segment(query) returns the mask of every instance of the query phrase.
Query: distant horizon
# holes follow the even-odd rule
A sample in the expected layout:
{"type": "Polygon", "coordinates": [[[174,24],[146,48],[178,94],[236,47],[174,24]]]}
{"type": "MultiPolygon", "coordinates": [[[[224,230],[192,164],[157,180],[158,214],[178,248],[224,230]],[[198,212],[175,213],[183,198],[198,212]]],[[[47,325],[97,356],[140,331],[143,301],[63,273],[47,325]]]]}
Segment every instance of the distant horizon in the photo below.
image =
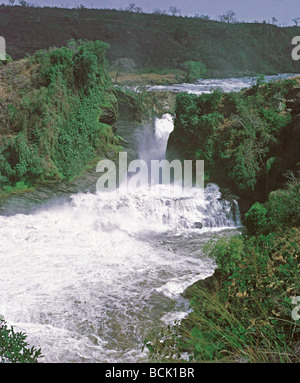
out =
{"type": "MultiPolygon", "coordinates": [[[[169,6],[176,6],[180,11],[181,16],[192,17],[196,15],[206,15],[212,20],[219,21],[219,16],[230,10],[234,11],[238,22],[243,22],[250,23],[254,22],[274,24],[281,27],[295,25],[294,19],[300,16],[300,7],[299,0],[245,0],[242,2],[239,0],[231,0],[227,1],[221,0],[202,0],[200,5],[198,0],[169,0],[168,2],[161,0],[132,0],[80,0],[76,1],[62,0],[38,0],[31,2],[30,0],[25,2],[33,6],[42,7],[46,6],[70,9],[76,8],[82,5],[89,9],[98,9],[125,10],[131,2],[144,13],[151,13],[155,10],[165,11],[169,15],[169,6]]],[[[19,0],[15,0],[14,6],[19,5],[19,0]]],[[[10,5],[8,0],[2,4],[10,5]]]]}

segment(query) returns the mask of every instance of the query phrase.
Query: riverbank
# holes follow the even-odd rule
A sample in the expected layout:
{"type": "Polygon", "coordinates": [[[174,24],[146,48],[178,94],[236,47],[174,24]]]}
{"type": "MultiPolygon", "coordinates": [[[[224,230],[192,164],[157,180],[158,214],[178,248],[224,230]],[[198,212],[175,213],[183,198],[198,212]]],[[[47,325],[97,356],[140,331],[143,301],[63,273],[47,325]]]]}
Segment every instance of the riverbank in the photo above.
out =
{"type": "Polygon", "coordinates": [[[288,183],[286,188],[270,195],[268,203],[263,206],[258,204],[253,207],[246,216],[246,230],[243,234],[211,241],[205,248],[206,253],[216,261],[217,268],[211,277],[198,281],[186,289],[183,296],[189,300],[191,311],[184,319],[161,331],[160,336],[147,338],[146,345],[150,352],[150,361],[197,362],[246,363],[300,363],[300,322],[298,313],[297,298],[299,294],[300,250],[300,210],[293,207],[300,206],[300,178],[288,183]]]}
{"type": "Polygon", "coordinates": [[[70,182],[95,164],[96,159],[105,157],[112,158],[121,150],[122,140],[113,134],[113,126],[118,118],[118,103],[113,86],[104,68],[104,58],[107,45],[100,41],[84,43],[74,43],[60,49],[36,52],[32,57],[0,67],[0,74],[2,79],[0,91],[2,99],[0,111],[1,118],[0,131],[1,140],[0,151],[1,172],[0,177],[1,197],[6,196],[11,193],[19,193],[49,184],[70,182]]]}
{"type": "Polygon", "coordinates": [[[99,161],[105,158],[114,161],[118,170],[119,151],[128,151],[130,158],[135,158],[138,153],[130,154],[133,149],[129,147],[133,144],[125,139],[131,140],[135,130],[139,125],[152,123],[154,118],[158,118],[167,113],[173,113],[175,104],[175,94],[171,92],[147,92],[146,90],[138,94],[121,88],[115,88],[113,91],[118,103],[118,115],[117,120],[113,122],[109,132],[112,142],[107,146],[103,145],[100,152],[101,156],[97,155],[89,161],[71,177],[56,176],[45,179],[44,177],[25,183],[22,181],[4,186],[0,191],[0,214],[7,215],[22,213],[27,213],[36,209],[43,204],[50,204],[56,201],[67,199],[71,194],[75,194],[81,192],[89,192],[94,193],[96,190],[96,183],[99,175],[96,171],[96,166],[99,161]]]}
{"type": "MultiPolygon", "coordinates": [[[[150,190],[146,188],[122,195],[118,191],[107,193],[77,193],[66,203],[60,199],[27,214],[0,216],[1,252],[1,269],[6,278],[1,287],[4,300],[0,302],[0,310],[9,324],[14,326],[15,330],[25,332],[31,345],[41,348],[45,362],[147,362],[148,353],[140,351],[147,331],[156,330],[163,321],[171,321],[186,309],[186,302],[181,299],[180,294],[191,283],[212,274],[214,269],[214,263],[202,254],[201,245],[215,235],[223,236],[222,227],[227,228],[225,233],[235,232],[235,210],[231,204],[219,199],[220,194],[216,184],[206,189],[205,197],[195,190],[187,190],[184,195],[166,185],[150,190]],[[195,229],[195,222],[199,222],[205,214],[206,230],[195,229]]],[[[144,146],[139,146],[139,138],[147,135],[152,146],[146,149],[156,148],[159,159],[165,151],[166,141],[159,133],[169,132],[169,121],[152,121],[157,125],[139,124],[135,129],[124,121],[121,127],[128,136],[134,135],[136,145],[130,139],[131,147],[142,155],[144,146]]]]}
{"type": "Polygon", "coordinates": [[[239,197],[241,210],[243,217],[253,203],[266,201],[270,192],[283,186],[286,181],[285,172],[299,170],[300,134],[298,116],[300,109],[299,96],[300,92],[299,83],[299,78],[285,79],[270,83],[258,78],[256,84],[249,88],[239,92],[225,93],[218,89],[208,94],[196,95],[183,93],[177,95],[175,112],[176,116],[174,130],[170,136],[167,149],[167,158],[171,160],[176,158],[185,159],[205,159],[205,173],[208,181],[215,182],[223,189],[239,197]]]}
{"type": "MultiPolygon", "coordinates": [[[[293,182],[285,189],[273,191],[261,204],[256,204],[248,211],[244,207],[247,231],[244,235],[223,236],[221,228],[236,228],[236,210],[233,204],[232,185],[222,188],[224,200],[216,186],[209,187],[204,201],[191,191],[183,198],[170,190],[164,190],[164,194],[134,193],[121,199],[113,193],[106,195],[90,194],[96,183],[95,161],[104,157],[114,159],[123,144],[129,145],[145,136],[158,143],[153,116],[170,112],[176,115],[175,129],[186,128],[175,134],[182,139],[181,148],[201,159],[205,154],[211,181],[217,175],[224,178],[224,164],[240,166],[244,171],[243,152],[233,150],[250,137],[243,137],[247,129],[259,127],[253,145],[261,142],[273,144],[272,133],[280,141],[285,136],[284,145],[270,149],[263,170],[272,171],[281,151],[288,149],[289,157],[282,162],[295,165],[297,128],[298,92],[293,83],[261,84],[244,92],[226,96],[219,92],[199,98],[189,95],[176,96],[168,92],[140,92],[135,95],[114,89],[104,73],[91,72],[97,51],[83,46],[76,57],[67,49],[40,54],[36,59],[46,66],[35,79],[39,85],[22,101],[20,111],[6,103],[9,121],[8,128],[22,130],[7,136],[1,158],[5,177],[24,176],[35,185],[36,189],[7,199],[0,225],[3,249],[2,270],[8,276],[3,288],[10,300],[1,306],[10,321],[22,327],[47,355],[47,361],[145,361],[147,357],[139,348],[148,328],[156,331],[159,323],[187,311],[186,302],[182,302],[180,293],[194,281],[212,274],[216,261],[218,268],[213,277],[197,283],[185,291],[184,297],[189,298],[193,312],[178,325],[164,326],[162,336],[147,342],[151,357],[159,361],[185,361],[188,354],[192,361],[253,362],[290,362],[298,360],[298,328],[290,317],[293,307],[289,295],[297,295],[299,268],[299,183],[294,167],[289,174],[293,182]],[[51,163],[57,167],[45,179],[39,178],[39,171],[51,163]],[[226,139],[227,150],[214,152],[212,142],[217,142],[224,149],[219,138],[226,139]],[[152,126],[141,126],[137,136],[132,122],[143,124],[146,115],[152,126]],[[102,79],[95,90],[89,82],[90,77],[102,79]],[[195,223],[205,221],[205,231],[195,231],[195,223]],[[268,127],[282,129],[278,138],[268,127]],[[46,208],[35,212],[40,200],[46,208]],[[71,203],[63,204],[70,194],[74,194],[71,203]],[[261,116],[254,113],[258,106],[263,107],[261,116]],[[46,154],[46,164],[41,161],[42,149],[46,154]],[[34,168],[35,160],[40,161],[41,169],[34,168]],[[37,214],[15,215],[17,211],[37,214]],[[212,161],[221,159],[214,169],[212,161]],[[210,136],[205,128],[217,134],[210,136]],[[122,129],[127,135],[122,141],[122,129]],[[219,240],[214,237],[220,231],[219,240]],[[21,114],[24,119],[19,126],[21,114]],[[15,262],[11,263],[11,253],[15,262]]],[[[237,181],[249,194],[249,171],[241,174],[237,181]]],[[[20,191],[25,184],[16,183],[20,191]]],[[[165,153],[164,146],[159,158],[165,153]]]]}
{"type": "Polygon", "coordinates": [[[183,72],[179,70],[167,70],[160,70],[162,71],[156,70],[162,73],[135,73],[121,74],[117,76],[117,82],[116,79],[116,72],[109,72],[112,82],[117,85],[122,86],[132,86],[139,87],[153,85],[172,85],[178,83],[179,73],[182,77],[183,72]]]}
{"type": "Polygon", "coordinates": [[[165,329],[158,335],[147,338],[145,344],[149,351],[151,361],[195,362],[250,363],[300,363],[300,342],[299,317],[296,305],[299,293],[300,251],[300,191],[299,166],[300,134],[298,117],[300,109],[298,80],[281,81],[273,84],[259,83],[243,92],[225,95],[220,91],[200,96],[181,94],[177,95],[175,128],[169,140],[167,153],[170,159],[205,158],[209,180],[219,182],[224,195],[230,200],[230,193],[237,193],[243,216],[244,232],[240,235],[213,240],[203,248],[206,254],[216,261],[217,268],[213,276],[199,281],[187,288],[183,296],[189,300],[192,311],[182,320],[165,329]]]}

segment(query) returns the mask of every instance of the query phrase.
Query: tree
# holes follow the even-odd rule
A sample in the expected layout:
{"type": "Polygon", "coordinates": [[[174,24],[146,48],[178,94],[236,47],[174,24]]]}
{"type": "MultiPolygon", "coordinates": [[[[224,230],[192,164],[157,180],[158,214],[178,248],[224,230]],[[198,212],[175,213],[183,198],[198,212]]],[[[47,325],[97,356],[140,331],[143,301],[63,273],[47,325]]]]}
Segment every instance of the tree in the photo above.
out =
{"type": "Polygon", "coordinates": [[[293,19],[293,21],[295,24],[295,26],[298,26],[300,23],[300,17],[297,17],[293,19]]]}
{"type": "Polygon", "coordinates": [[[267,214],[268,212],[266,208],[261,203],[257,202],[256,202],[245,215],[245,223],[247,230],[247,232],[251,235],[253,235],[266,231],[267,226],[268,222],[267,214]]]}
{"type": "Polygon", "coordinates": [[[219,16],[219,20],[222,22],[230,23],[234,23],[237,22],[236,13],[234,11],[230,10],[225,13],[219,16]]]}
{"type": "Polygon", "coordinates": [[[141,7],[137,7],[135,3],[130,3],[125,9],[125,11],[140,13],[144,12],[143,11],[141,7]]]}
{"type": "Polygon", "coordinates": [[[154,14],[161,15],[165,15],[166,13],[166,11],[165,10],[161,10],[157,8],[155,9],[154,9],[152,13],[154,14]]]}
{"type": "Polygon", "coordinates": [[[186,82],[190,82],[188,83],[194,82],[199,78],[205,74],[207,70],[205,65],[201,62],[198,62],[190,60],[191,61],[186,61],[181,64],[182,69],[185,71],[184,80],[186,82]]]}
{"type": "Polygon", "coordinates": [[[181,13],[181,10],[176,6],[170,6],[169,8],[169,12],[172,16],[176,16],[176,15],[181,13]]]}
{"type": "Polygon", "coordinates": [[[202,14],[201,15],[199,14],[195,14],[194,18],[198,18],[204,20],[210,20],[210,16],[202,14]]]}
{"type": "Polygon", "coordinates": [[[116,85],[118,77],[122,72],[124,73],[128,73],[132,71],[133,71],[134,68],[136,68],[136,63],[131,58],[125,57],[126,58],[121,58],[115,61],[114,64],[116,69],[115,82],[116,85]]]}
{"type": "Polygon", "coordinates": [[[277,25],[275,24],[279,21],[274,17],[272,17],[272,24],[275,25],[277,25]]]}
{"type": "Polygon", "coordinates": [[[134,3],[130,3],[125,9],[126,11],[133,12],[136,6],[136,4],[134,3]]]}
{"type": "Polygon", "coordinates": [[[15,0],[10,0],[8,1],[10,6],[13,6],[15,2],[15,0]]]}

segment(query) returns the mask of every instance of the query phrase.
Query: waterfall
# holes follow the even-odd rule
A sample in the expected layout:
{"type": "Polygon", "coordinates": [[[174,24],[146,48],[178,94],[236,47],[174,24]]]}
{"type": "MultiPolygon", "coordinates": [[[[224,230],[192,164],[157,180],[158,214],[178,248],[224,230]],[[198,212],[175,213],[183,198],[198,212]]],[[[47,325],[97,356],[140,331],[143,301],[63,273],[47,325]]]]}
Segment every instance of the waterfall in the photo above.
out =
{"type": "MultiPolygon", "coordinates": [[[[234,231],[238,220],[238,205],[223,199],[217,185],[209,184],[202,193],[196,188],[185,188],[183,193],[171,186],[158,184],[151,188],[143,187],[122,195],[116,190],[111,192],[74,194],[69,201],[53,206],[44,206],[34,213],[0,216],[0,314],[18,331],[26,332],[29,344],[41,347],[45,362],[147,362],[146,351],[142,353],[141,347],[147,334],[163,324],[185,315],[189,306],[181,295],[185,288],[200,279],[208,277],[214,272],[215,264],[202,250],[202,246],[213,236],[223,235],[224,228],[230,233],[234,231]]],[[[171,115],[166,115],[138,131],[136,137],[139,143],[139,157],[145,160],[164,158],[168,137],[173,128],[171,115]]]]}
{"type": "Polygon", "coordinates": [[[169,114],[165,114],[160,118],[155,118],[154,123],[149,125],[147,124],[141,127],[141,129],[137,132],[138,150],[139,158],[147,162],[148,164],[152,160],[160,160],[165,158],[165,154],[168,140],[170,133],[173,131],[174,127],[172,116],[169,114]]]}

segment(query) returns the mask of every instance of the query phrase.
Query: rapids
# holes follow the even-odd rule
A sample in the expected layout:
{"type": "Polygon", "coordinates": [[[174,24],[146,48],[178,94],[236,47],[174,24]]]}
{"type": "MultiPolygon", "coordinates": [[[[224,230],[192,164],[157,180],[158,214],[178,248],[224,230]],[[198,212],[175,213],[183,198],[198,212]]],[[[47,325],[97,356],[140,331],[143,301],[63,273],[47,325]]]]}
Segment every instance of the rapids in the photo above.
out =
{"type": "MultiPolygon", "coordinates": [[[[189,310],[188,303],[180,294],[190,285],[196,281],[212,275],[216,264],[203,253],[201,246],[213,237],[232,235],[240,224],[238,205],[223,199],[217,185],[209,184],[203,193],[195,188],[185,189],[183,193],[168,185],[157,185],[150,190],[146,187],[121,195],[117,191],[98,193],[75,193],[69,199],[39,207],[31,212],[0,216],[0,312],[8,323],[17,330],[25,331],[30,344],[42,349],[44,362],[147,362],[147,352],[141,352],[143,341],[149,332],[183,317],[189,310]],[[202,229],[195,226],[196,222],[201,223],[202,229]]],[[[165,115],[160,119],[156,118],[152,124],[138,128],[134,134],[140,158],[146,160],[164,158],[168,137],[173,128],[172,116],[165,115]]]]}

